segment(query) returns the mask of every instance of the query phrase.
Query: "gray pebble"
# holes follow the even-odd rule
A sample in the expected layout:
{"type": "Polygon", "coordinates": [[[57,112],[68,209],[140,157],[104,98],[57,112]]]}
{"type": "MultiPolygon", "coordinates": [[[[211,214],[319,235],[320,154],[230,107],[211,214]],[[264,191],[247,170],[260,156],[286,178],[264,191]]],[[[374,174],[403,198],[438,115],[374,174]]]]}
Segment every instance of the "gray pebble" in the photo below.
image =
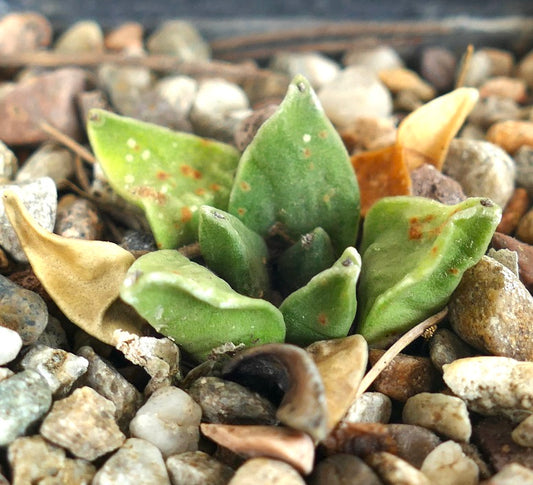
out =
{"type": "Polygon", "coordinates": [[[16,179],[17,182],[24,182],[44,177],[50,177],[57,184],[61,181],[70,178],[74,172],[74,158],[72,152],[64,147],[52,142],[49,142],[44,144],[29,157],[17,174],[16,179]]]}
{"type": "Polygon", "coordinates": [[[305,482],[298,472],[291,466],[284,462],[268,458],[261,458],[252,458],[239,467],[228,485],[305,485],[305,482]]]}
{"type": "Polygon", "coordinates": [[[202,412],[200,407],[186,392],[176,387],[168,386],[157,389],[137,412],[130,424],[130,432],[132,436],[144,439],[151,442],[159,448],[165,457],[175,454],[190,451],[196,451],[198,447],[200,422],[202,412]]]}
{"type": "Polygon", "coordinates": [[[101,357],[89,346],[85,346],[78,349],[78,354],[88,360],[88,368],[86,373],[83,377],[84,384],[94,389],[100,394],[114,403],[115,407],[115,417],[122,430],[126,430],[128,425],[135,413],[142,403],[142,396],[138,390],[109,363],[101,357]]]}
{"type": "Polygon", "coordinates": [[[454,139],[450,144],[449,150],[443,166],[443,173],[447,174],[460,183],[466,195],[474,197],[487,197],[502,207],[506,205],[514,190],[515,168],[513,159],[499,147],[491,143],[483,141],[460,139],[454,139]]]}
{"type": "Polygon", "coordinates": [[[506,249],[495,250],[494,248],[490,248],[487,254],[487,256],[495,260],[512,271],[515,276],[519,277],[519,265],[518,263],[519,259],[517,251],[506,249]]]}
{"type": "MultiPolygon", "coordinates": [[[[0,196],[7,190],[12,191],[18,195],[36,223],[46,230],[52,231],[54,227],[57,204],[57,195],[56,186],[53,180],[48,177],[43,177],[32,181],[22,182],[18,184],[0,186],[0,196]]],[[[8,219],[4,211],[3,202],[0,205],[0,245],[16,260],[22,262],[27,262],[26,256],[21,246],[17,236],[8,219]]]]}
{"type": "MultiPolygon", "coordinates": [[[[468,64],[463,81],[464,86],[478,87],[490,77],[492,73],[492,63],[489,54],[482,50],[478,50],[473,53],[468,64]]],[[[459,69],[463,66],[459,65],[459,69]]]]}
{"type": "Polygon", "coordinates": [[[22,340],[20,336],[17,332],[6,327],[0,326],[0,340],[1,344],[0,349],[0,366],[6,364],[10,362],[16,358],[23,344],[22,340]]]}
{"type": "Polygon", "coordinates": [[[170,104],[177,112],[182,114],[184,118],[187,117],[193,105],[198,88],[198,82],[193,78],[186,76],[169,76],[158,80],[154,86],[154,88],[158,94],[170,104]]]}
{"type": "Polygon", "coordinates": [[[530,197],[533,197],[533,147],[525,145],[518,149],[514,156],[516,167],[516,181],[518,185],[526,189],[530,197]]]}
{"type": "Polygon", "coordinates": [[[153,235],[151,233],[144,231],[140,231],[130,230],[126,231],[120,243],[121,246],[129,251],[155,251],[157,248],[153,235]]]}
{"type": "Polygon", "coordinates": [[[443,174],[432,165],[428,164],[424,164],[411,172],[412,190],[412,195],[429,198],[435,200],[444,204],[453,205],[457,204],[466,199],[466,197],[460,184],[450,177],[443,174]]]}
{"type": "Polygon", "coordinates": [[[396,443],[397,449],[397,455],[414,467],[419,468],[428,454],[441,443],[440,438],[433,432],[426,428],[420,426],[408,424],[388,424],[386,428],[396,443]]]}
{"type": "Polygon", "coordinates": [[[469,115],[468,119],[470,123],[472,123],[485,131],[494,123],[509,120],[519,120],[521,116],[521,108],[515,101],[510,98],[506,98],[497,96],[488,96],[479,99],[469,115]]]}
{"type": "Polygon", "coordinates": [[[449,302],[449,320],[455,332],[465,341],[474,347],[489,354],[510,357],[520,360],[533,360],[533,297],[519,279],[507,268],[491,258],[484,256],[477,264],[465,272],[459,285],[452,295],[449,302]]]}
{"type": "Polygon", "coordinates": [[[104,38],[102,30],[98,23],[94,21],[84,20],[75,23],[68,28],[58,39],[55,44],[54,50],[59,53],[66,54],[82,54],[103,52],[104,48],[104,38]]]}
{"type": "Polygon", "coordinates": [[[45,301],[36,293],[21,287],[0,274],[0,303],[2,307],[2,321],[1,325],[16,331],[22,339],[24,345],[28,345],[34,343],[42,333],[47,325],[48,321],[48,312],[45,301]]]}
{"type": "Polygon", "coordinates": [[[420,469],[429,479],[432,484],[437,485],[478,485],[479,469],[475,462],[464,454],[459,444],[452,441],[447,441],[435,448],[426,458],[420,469]]]}
{"type": "Polygon", "coordinates": [[[0,179],[5,180],[12,180],[14,177],[18,169],[18,162],[16,157],[12,151],[0,140],[0,179]]]}
{"type": "Polygon", "coordinates": [[[339,74],[340,68],[337,63],[321,54],[314,52],[278,52],[271,58],[269,66],[272,70],[285,74],[291,78],[299,74],[303,75],[310,83],[314,89],[318,89],[332,80],[339,74]]]}
{"type": "Polygon", "coordinates": [[[445,328],[439,328],[431,338],[429,342],[429,352],[431,360],[435,367],[442,371],[443,365],[448,364],[460,358],[469,357],[475,355],[475,350],[463,341],[453,332],[445,328]]]}
{"type": "Polygon", "coordinates": [[[511,436],[512,436],[513,441],[521,446],[528,447],[533,447],[533,414],[532,414],[521,422],[513,431],[511,436]]]}
{"type": "Polygon", "coordinates": [[[377,392],[365,392],[357,399],[353,403],[348,409],[342,420],[344,422],[349,422],[384,423],[388,423],[391,415],[392,407],[392,402],[390,398],[384,394],[377,392]]]}
{"type": "Polygon", "coordinates": [[[420,63],[420,74],[435,87],[438,91],[449,91],[453,86],[455,78],[456,62],[456,57],[449,49],[441,47],[427,47],[422,51],[420,63]]]}
{"type": "Polygon", "coordinates": [[[28,437],[17,438],[8,448],[8,459],[11,466],[13,484],[45,484],[50,485],[55,484],[60,485],[64,484],[89,485],[96,471],[94,466],[85,460],[68,458],[64,449],[48,442],[39,435],[28,437]]]}
{"type": "Polygon", "coordinates": [[[358,117],[389,117],[392,111],[392,101],[391,94],[371,69],[361,66],[352,66],[345,69],[332,81],[322,87],[317,94],[327,115],[332,122],[339,127],[346,127],[355,122],[358,117]]]}
{"type": "Polygon", "coordinates": [[[56,318],[49,314],[48,318],[48,322],[44,330],[35,342],[35,343],[44,345],[49,347],[67,349],[68,345],[68,341],[66,333],[62,326],[60,321],[56,318]]]}
{"type": "Polygon", "coordinates": [[[173,485],[202,485],[206,484],[213,485],[226,485],[234,474],[233,470],[209,455],[200,451],[187,452],[170,456],[166,461],[166,465],[173,485]]]}
{"type": "Polygon", "coordinates": [[[366,463],[361,458],[351,455],[339,453],[326,458],[318,463],[315,467],[309,479],[309,485],[348,485],[352,484],[379,485],[383,485],[378,477],[366,463]]]}
{"type": "Polygon", "coordinates": [[[349,51],[344,55],[343,62],[344,66],[350,66],[354,65],[367,67],[371,69],[375,72],[379,72],[381,70],[399,68],[404,67],[404,62],[398,54],[392,47],[384,45],[379,46],[371,46],[363,47],[359,46],[349,51]]]}
{"type": "Polygon", "coordinates": [[[276,423],[276,409],[270,401],[235,382],[225,380],[215,377],[201,377],[192,384],[188,390],[189,395],[199,404],[202,409],[203,420],[211,423],[234,424],[257,424],[272,425],[276,423]]]}
{"type": "Polygon", "coordinates": [[[472,428],[465,402],[461,398],[438,393],[420,393],[408,399],[404,406],[402,417],[403,423],[418,425],[429,429],[439,434],[457,441],[469,441],[472,432],[472,428]]]}
{"type": "Polygon", "coordinates": [[[87,359],[76,355],[61,349],[53,348],[38,344],[31,347],[20,362],[21,367],[25,370],[32,369],[38,372],[44,377],[53,393],[54,397],[63,397],[67,395],[76,381],[81,376],[87,371],[88,363],[87,359]]]}
{"type": "Polygon", "coordinates": [[[170,485],[170,481],[161,452],[151,443],[142,439],[134,438],[128,438],[115,454],[110,457],[98,471],[94,477],[91,485],[114,485],[118,484],[125,485],[170,485]]]}
{"type": "Polygon", "coordinates": [[[52,393],[46,381],[37,371],[28,370],[16,374],[0,382],[0,446],[7,445],[20,436],[24,434],[27,428],[47,412],[52,402],[52,393]]]}
{"type": "Polygon", "coordinates": [[[150,53],[171,55],[182,61],[206,61],[210,59],[211,54],[209,45],[191,23],[180,20],[168,20],[160,25],[147,39],[147,48],[150,53]]]}
{"type": "Polygon", "coordinates": [[[65,448],[77,457],[91,461],[116,449],[124,443],[125,437],[116,424],[114,416],[115,410],[114,404],[91,388],[85,386],[77,389],[68,397],[55,402],[51,410],[45,418],[40,427],[40,433],[48,440],[65,448]]]}

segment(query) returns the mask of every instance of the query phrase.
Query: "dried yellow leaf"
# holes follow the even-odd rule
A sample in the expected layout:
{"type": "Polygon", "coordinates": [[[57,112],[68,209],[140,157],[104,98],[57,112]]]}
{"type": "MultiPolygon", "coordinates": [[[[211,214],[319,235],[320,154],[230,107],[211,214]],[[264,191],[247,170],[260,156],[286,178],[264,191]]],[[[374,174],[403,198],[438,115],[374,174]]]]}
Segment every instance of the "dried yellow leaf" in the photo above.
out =
{"type": "Polygon", "coordinates": [[[103,241],[91,241],[65,238],[46,231],[37,225],[15,193],[8,191],[3,196],[5,211],[20,241],[34,272],[51,297],[67,318],[91,335],[104,342],[114,346],[117,341],[117,330],[125,331],[135,335],[141,335],[140,329],[144,321],[133,309],[118,299],[120,287],[128,269],[134,261],[133,255],[115,244],[103,241]]]}

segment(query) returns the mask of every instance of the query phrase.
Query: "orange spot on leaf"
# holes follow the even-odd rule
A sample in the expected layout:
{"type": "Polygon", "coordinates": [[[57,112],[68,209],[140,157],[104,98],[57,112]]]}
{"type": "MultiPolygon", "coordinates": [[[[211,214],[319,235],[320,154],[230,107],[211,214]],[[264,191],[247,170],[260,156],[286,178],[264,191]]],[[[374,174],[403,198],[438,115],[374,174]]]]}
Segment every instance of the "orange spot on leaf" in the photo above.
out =
{"type": "Polygon", "coordinates": [[[221,186],[219,184],[213,183],[208,187],[213,191],[216,192],[220,190],[221,188],[221,186]]]}
{"type": "Polygon", "coordinates": [[[328,320],[327,315],[323,313],[319,313],[317,320],[320,325],[325,326],[328,324],[328,320]]]}
{"type": "Polygon", "coordinates": [[[189,165],[188,165],[183,164],[180,168],[181,171],[185,176],[197,179],[203,178],[201,172],[194,168],[189,165]]]}
{"type": "Polygon", "coordinates": [[[240,216],[242,216],[246,213],[246,209],[242,208],[238,208],[237,211],[240,216]]]}
{"type": "Polygon", "coordinates": [[[193,214],[189,207],[185,207],[187,206],[181,208],[181,220],[184,224],[185,223],[191,220],[193,214]]]}
{"type": "Polygon", "coordinates": [[[242,190],[247,192],[251,190],[251,188],[250,184],[245,181],[241,181],[240,184],[240,186],[242,190]]]}
{"type": "Polygon", "coordinates": [[[151,187],[145,186],[140,186],[133,189],[134,194],[140,197],[152,199],[159,204],[163,204],[167,201],[166,195],[162,193],[157,191],[151,187]]]}
{"type": "Polygon", "coordinates": [[[167,180],[171,175],[167,172],[160,170],[156,173],[156,177],[160,180],[167,180]]]}
{"type": "Polygon", "coordinates": [[[307,147],[303,149],[303,154],[305,158],[309,158],[311,155],[311,150],[307,147]]]}

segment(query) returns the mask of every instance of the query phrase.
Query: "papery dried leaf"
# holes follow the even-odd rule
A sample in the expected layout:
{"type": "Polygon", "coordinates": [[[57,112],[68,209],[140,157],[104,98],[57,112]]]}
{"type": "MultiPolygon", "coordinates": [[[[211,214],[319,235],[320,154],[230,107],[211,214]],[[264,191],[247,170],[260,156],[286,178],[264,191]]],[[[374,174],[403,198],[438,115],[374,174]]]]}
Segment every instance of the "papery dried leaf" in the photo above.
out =
{"type": "Polygon", "coordinates": [[[117,341],[117,331],[125,331],[135,335],[141,335],[140,329],[146,322],[130,307],[118,299],[120,287],[128,269],[135,259],[132,254],[113,243],[101,241],[93,241],[65,238],[46,231],[35,223],[18,197],[12,192],[6,192],[3,197],[6,214],[15,230],[34,272],[50,296],[65,315],[75,324],[91,335],[104,342],[114,346],[117,341]]]}
{"type": "Polygon", "coordinates": [[[406,164],[410,172],[424,163],[430,163],[440,170],[445,158],[451,141],[478,100],[479,95],[477,89],[463,87],[434,99],[412,112],[400,123],[397,134],[397,145],[406,150],[406,164]]]}
{"type": "Polygon", "coordinates": [[[373,151],[357,153],[351,157],[351,162],[355,171],[359,185],[361,201],[361,215],[364,217],[372,205],[378,200],[386,196],[411,195],[411,179],[405,161],[405,151],[397,145],[394,145],[389,147],[373,151]]]}

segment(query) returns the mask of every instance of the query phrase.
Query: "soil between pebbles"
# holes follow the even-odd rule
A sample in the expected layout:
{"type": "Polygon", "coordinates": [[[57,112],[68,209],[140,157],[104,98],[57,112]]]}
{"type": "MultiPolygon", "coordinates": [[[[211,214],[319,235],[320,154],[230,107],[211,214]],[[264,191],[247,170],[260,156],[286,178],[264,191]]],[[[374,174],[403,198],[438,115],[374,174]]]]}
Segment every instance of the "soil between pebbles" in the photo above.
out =
{"type": "MultiPolygon", "coordinates": [[[[473,55],[464,82],[480,89],[481,97],[449,152],[441,174],[426,165],[412,174],[413,193],[454,204],[468,196],[490,197],[504,207],[504,221],[495,235],[489,255],[467,273],[451,300],[449,317],[430,338],[420,339],[393,360],[367,393],[351,403],[339,426],[317,447],[305,432],[280,426],[276,409],[283,404],[281,388],[288,394],[286,376],[266,391],[254,387],[251,379],[223,373],[223,363],[210,361],[193,369],[170,341],[159,337],[126,345],[125,355],[78,330],[56,307],[33,274],[2,210],[0,265],[0,483],[152,484],[397,483],[476,484],[533,483],[533,299],[531,295],[533,284],[533,104],[533,50],[518,60],[512,52],[480,47],[473,55]]],[[[346,51],[342,63],[318,53],[280,54],[269,63],[282,77],[253,77],[240,85],[222,78],[204,79],[155,71],[141,65],[135,67],[104,64],[90,69],[75,67],[0,69],[0,192],[14,186],[41,224],[65,237],[111,240],[136,253],[156,249],[144,219],[111,192],[98,168],[84,163],[34,122],[43,118],[67,135],[86,144],[83,120],[91,107],[105,107],[122,114],[231,143],[242,150],[285,93],[287,79],[299,72],[308,78],[351,153],[393,144],[397,123],[409,112],[454,86],[460,55],[443,48],[429,48],[418,55],[419,75],[407,69],[400,55],[385,45],[346,51]]],[[[10,14],[0,20],[0,55],[48,49],[58,54],[117,53],[133,56],[164,53],[188,61],[210,60],[210,47],[189,23],[169,21],[147,36],[139,24],[125,24],[105,34],[95,22],[79,22],[53,42],[50,23],[38,14],[10,14]]],[[[341,363],[316,362],[326,386],[356,385],[366,368],[366,352],[341,363]]],[[[330,344],[328,348],[308,353],[355,351],[330,344]]],[[[383,352],[370,348],[367,362],[372,366],[383,352]]],[[[293,379],[310,377],[289,367],[287,373],[293,379]]]]}

